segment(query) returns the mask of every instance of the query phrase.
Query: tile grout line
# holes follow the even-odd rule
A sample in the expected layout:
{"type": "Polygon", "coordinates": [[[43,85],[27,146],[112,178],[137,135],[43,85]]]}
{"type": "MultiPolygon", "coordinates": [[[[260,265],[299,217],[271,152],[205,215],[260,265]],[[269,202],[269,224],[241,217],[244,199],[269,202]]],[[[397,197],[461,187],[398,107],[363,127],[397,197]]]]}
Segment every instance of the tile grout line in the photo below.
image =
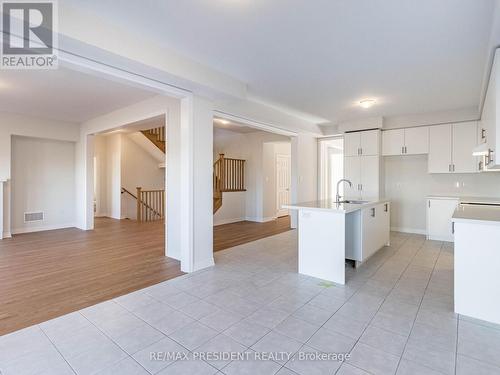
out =
{"type": "MultiPolygon", "coordinates": [[[[440,246],[438,254],[432,268],[432,271],[428,280],[422,297],[418,306],[417,312],[413,321],[407,340],[406,340],[404,348],[397,365],[396,372],[398,371],[400,365],[407,346],[409,340],[413,331],[414,326],[416,322],[419,311],[420,311],[423,300],[425,298],[425,294],[432,278],[433,273],[434,275],[435,268],[441,254],[444,244],[442,241],[440,246]]],[[[436,371],[438,370],[433,369],[429,368],[431,367],[423,366],[430,369],[436,371]]]]}
{"type": "MultiPolygon", "coordinates": [[[[50,338],[40,325],[37,325],[44,335],[47,338],[54,348],[59,354],[64,361],[65,362],[66,362],[75,375],[77,375],[77,373],[75,369],[71,365],[66,358],[60,351],[59,349],[55,344],[50,338]]],[[[0,375],[1,375],[1,371],[0,370],[0,375]]]]}
{"type": "MultiPolygon", "coordinates": [[[[350,354],[360,340],[366,330],[370,325],[373,320],[386,300],[387,296],[393,291],[397,284],[412,262],[425,242],[417,249],[404,269],[396,281],[394,285],[386,295],[383,300],[379,307],[371,319],[367,323],[365,327],[349,352],[350,354]]],[[[377,268],[377,271],[390,259],[394,257],[398,253],[400,252],[402,247],[408,242],[411,237],[410,236],[399,246],[393,255],[392,255],[377,268]]],[[[349,364],[364,371],[370,372],[357,366],[353,364],[349,364]]],[[[385,328],[384,331],[388,331],[385,328]]],[[[367,345],[371,347],[371,345],[365,344],[367,345]]],[[[397,371],[397,367],[396,369],[395,373],[397,371]]],[[[339,371],[337,370],[336,374],[339,371]]],[[[407,339],[408,341],[409,335],[407,339]]]]}
{"type": "MultiPolygon", "coordinates": [[[[323,328],[327,321],[333,317],[336,313],[339,310],[358,292],[360,288],[366,284],[368,282],[369,278],[368,278],[357,288],[355,292],[340,305],[333,313],[326,322],[323,323],[311,336],[302,346],[306,345],[309,341],[317,332],[323,328]]],[[[375,273],[391,258],[396,254],[406,241],[408,241],[408,237],[398,248],[394,254],[393,254],[389,257],[377,267],[374,273],[375,273]]],[[[345,361],[341,361],[341,363],[339,367],[335,372],[336,374],[340,369],[340,368],[345,361]]],[[[285,367],[287,363],[291,361],[292,360],[288,360],[278,371],[279,371],[284,367],[285,367]]],[[[359,338],[358,338],[351,349],[351,351],[359,340],[359,338]]],[[[351,338],[340,333],[338,333],[339,335],[347,337],[351,339],[351,338]]],[[[306,304],[311,301],[314,297],[313,297],[307,301],[309,302],[304,303],[306,304]]],[[[312,348],[320,352],[323,352],[313,347],[312,348]]],[[[322,293],[321,291],[318,295],[322,293]]],[[[297,311],[298,309],[294,310],[297,311]]]]}

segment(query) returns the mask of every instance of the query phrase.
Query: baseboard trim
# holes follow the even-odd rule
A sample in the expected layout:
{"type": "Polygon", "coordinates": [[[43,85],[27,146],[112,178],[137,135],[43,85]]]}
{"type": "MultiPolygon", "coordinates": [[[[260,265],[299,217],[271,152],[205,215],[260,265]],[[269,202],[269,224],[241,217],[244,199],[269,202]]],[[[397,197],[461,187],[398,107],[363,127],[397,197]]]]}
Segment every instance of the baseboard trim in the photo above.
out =
{"type": "Polygon", "coordinates": [[[227,224],[243,221],[247,220],[246,219],[245,217],[239,217],[241,218],[223,219],[215,221],[214,222],[213,226],[217,226],[227,224]]]}
{"type": "Polygon", "coordinates": [[[32,233],[37,232],[53,230],[60,229],[72,228],[76,228],[78,224],[74,223],[69,224],[55,225],[54,225],[30,228],[20,228],[12,229],[11,233],[14,234],[32,233]]]}
{"type": "Polygon", "coordinates": [[[2,237],[2,239],[9,238],[13,237],[12,236],[12,233],[10,232],[3,232],[2,237]]]}
{"type": "Polygon", "coordinates": [[[424,229],[420,229],[401,227],[391,227],[390,230],[396,232],[408,233],[413,234],[417,234],[426,235],[427,233],[428,232],[424,229]]]}
{"type": "Polygon", "coordinates": [[[274,216],[272,217],[264,217],[266,218],[258,217],[246,217],[245,219],[246,221],[250,221],[262,223],[272,221],[277,219],[278,218],[274,216]]]}

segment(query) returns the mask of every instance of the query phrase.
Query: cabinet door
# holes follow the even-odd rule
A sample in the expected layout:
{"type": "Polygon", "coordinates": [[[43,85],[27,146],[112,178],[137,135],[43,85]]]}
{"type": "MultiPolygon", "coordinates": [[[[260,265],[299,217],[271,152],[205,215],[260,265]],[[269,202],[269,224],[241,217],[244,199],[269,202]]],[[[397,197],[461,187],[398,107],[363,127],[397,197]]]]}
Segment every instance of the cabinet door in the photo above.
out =
{"type": "Polygon", "coordinates": [[[448,199],[428,199],[427,216],[427,233],[428,239],[453,242],[453,238],[451,218],[458,204],[458,200],[448,199]]]}
{"type": "Polygon", "coordinates": [[[396,129],[394,130],[388,130],[382,132],[382,155],[386,156],[395,155],[400,155],[403,153],[404,141],[404,129],[396,129]]]}
{"type": "Polygon", "coordinates": [[[362,210],[361,214],[362,226],[361,224],[362,232],[362,246],[361,244],[362,252],[362,261],[364,261],[369,257],[377,250],[377,246],[376,239],[378,235],[377,232],[377,218],[378,210],[376,206],[372,208],[367,208],[362,210]]]}
{"type": "Polygon", "coordinates": [[[437,126],[431,126],[429,130],[429,146],[428,169],[428,173],[451,173],[451,168],[452,160],[451,162],[452,148],[452,125],[441,125],[437,126]]]}
{"type": "Polygon", "coordinates": [[[361,167],[361,175],[360,179],[361,187],[361,196],[363,200],[378,199],[379,197],[379,191],[380,185],[379,180],[380,158],[379,156],[359,156],[361,167]]]}
{"type": "Polygon", "coordinates": [[[372,130],[370,131],[366,131],[360,132],[360,141],[361,155],[380,155],[380,130],[372,130]]]}
{"type": "Polygon", "coordinates": [[[466,122],[468,123],[453,124],[453,161],[453,171],[456,173],[470,173],[477,172],[477,158],[472,155],[473,150],[477,143],[477,122],[466,122]]]}
{"type": "Polygon", "coordinates": [[[360,186],[361,167],[360,160],[361,158],[357,156],[348,156],[344,158],[344,178],[352,182],[352,186],[350,188],[348,184],[344,184],[344,197],[348,199],[360,199],[360,193],[361,195],[360,186]]]}
{"type": "Polygon", "coordinates": [[[344,155],[347,156],[357,156],[359,155],[360,145],[360,135],[359,131],[354,133],[345,133],[344,136],[344,155]]]}
{"type": "Polygon", "coordinates": [[[405,129],[405,154],[411,155],[420,154],[425,154],[429,153],[429,127],[415,127],[405,129]]]}

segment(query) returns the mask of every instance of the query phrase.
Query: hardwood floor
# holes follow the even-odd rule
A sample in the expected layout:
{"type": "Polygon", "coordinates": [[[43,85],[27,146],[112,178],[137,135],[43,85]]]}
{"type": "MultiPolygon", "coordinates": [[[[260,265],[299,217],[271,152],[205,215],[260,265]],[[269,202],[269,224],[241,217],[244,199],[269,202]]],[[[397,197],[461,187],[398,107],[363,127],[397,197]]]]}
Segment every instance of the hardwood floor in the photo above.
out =
{"type": "MultiPolygon", "coordinates": [[[[0,241],[0,335],[6,334],[149,286],[182,275],[179,262],[164,256],[164,226],[162,222],[138,223],[134,221],[97,218],[94,231],[82,231],[74,228],[19,235],[0,241]]],[[[214,227],[214,252],[290,230],[290,217],[283,217],[271,222],[259,223],[245,221],[214,227]]]]}
{"type": "Polygon", "coordinates": [[[0,335],[51,319],[181,275],[179,262],[164,256],[164,223],[138,223],[134,221],[98,218],[95,231],[83,231],[76,229],[67,229],[19,235],[13,238],[0,241],[0,335]]]}
{"type": "Polygon", "coordinates": [[[214,228],[214,251],[220,251],[235,246],[250,242],[277,234],[290,230],[290,216],[285,216],[269,222],[261,223],[252,222],[248,221],[244,221],[216,226],[214,228]]]}

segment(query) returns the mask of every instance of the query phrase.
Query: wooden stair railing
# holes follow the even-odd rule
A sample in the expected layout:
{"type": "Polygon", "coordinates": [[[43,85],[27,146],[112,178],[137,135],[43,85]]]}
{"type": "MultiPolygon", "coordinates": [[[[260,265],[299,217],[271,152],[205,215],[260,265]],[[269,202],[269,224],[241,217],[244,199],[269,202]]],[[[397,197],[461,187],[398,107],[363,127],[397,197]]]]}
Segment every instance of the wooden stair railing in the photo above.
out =
{"type": "Polygon", "coordinates": [[[165,190],[144,190],[143,191],[141,187],[137,187],[137,221],[149,221],[164,220],[165,190]]]}
{"type": "Polygon", "coordinates": [[[166,140],[165,127],[158,127],[160,128],[155,128],[146,130],[142,130],[141,133],[145,136],[164,153],[166,152],[166,140]]]}
{"type": "Polygon", "coordinates": [[[241,159],[226,158],[223,154],[219,154],[219,159],[213,164],[213,212],[214,214],[219,210],[222,205],[223,195],[224,192],[237,192],[246,191],[245,186],[245,160],[241,159]]]}
{"type": "Polygon", "coordinates": [[[149,191],[143,190],[139,186],[137,189],[137,195],[135,195],[126,189],[122,187],[121,192],[122,194],[126,193],[137,201],[137,221],[151,221],[160,220],[164,219],[164,190],[153,190],[149,191]]]}

